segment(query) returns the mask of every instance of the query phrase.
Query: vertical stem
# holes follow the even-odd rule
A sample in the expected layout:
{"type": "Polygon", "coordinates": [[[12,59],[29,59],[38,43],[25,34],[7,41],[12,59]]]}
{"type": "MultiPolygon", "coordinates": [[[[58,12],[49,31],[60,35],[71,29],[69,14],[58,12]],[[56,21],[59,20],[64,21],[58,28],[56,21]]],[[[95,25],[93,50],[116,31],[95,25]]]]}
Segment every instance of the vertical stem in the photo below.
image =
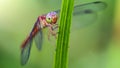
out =
{"type": "Polygon", "coordinates": [[[60,17],[60,24],[58,37],[57,44],[56,52],[55,59],[55,68],[67,68],[68,66],[68,49],[69,37],[70,31],[71,19],[72,13],[74,2],[74,0],[62,0],[61,12],[60,17]]]}

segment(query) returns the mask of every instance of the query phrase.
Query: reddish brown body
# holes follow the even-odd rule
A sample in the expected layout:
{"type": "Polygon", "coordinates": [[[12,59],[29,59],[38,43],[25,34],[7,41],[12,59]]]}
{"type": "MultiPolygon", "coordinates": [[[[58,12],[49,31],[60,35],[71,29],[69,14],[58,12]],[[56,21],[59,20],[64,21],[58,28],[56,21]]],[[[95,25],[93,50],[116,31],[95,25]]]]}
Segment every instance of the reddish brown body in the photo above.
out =
{"type": "MultiPolygon", "coordinates": [[[[21,47],[22,48],[24,48],[27,43],[30,39],[30,35],[29,35],[22,44],[21,47]]],[[[36,35],[39,30],[39,28],[37,27],[35,27],[33,32],[32,33],[32,38],[36,35]]]]}
{"type": "MultiPolygon", "coordinates": [[[[32,39],[37,33],[41,29],[52,25],[52,24],[55,24],[57,20],[57,16],[53,16],[53,20],[52,20],[53,21],[51,24],[49,24],[46,22],[46,15],[43,15],[38,17],[37,21],[34,26],[34,24],[33,31],[31,32],[32,35],[31,36],[32,39]],[[41,27],[41,26],[43,26],[41,27]],[[40,26],[39,26],[40,25],[40,26]],[[39,28],[40,27],[40,28],[39,28]]],[[[22,43],[21,48],[24,48],[29,41],[30,39],[30,35],[25,39],[25,41],[22,43]]],[[[50,27],[50,30],[52,30],[52,28],[50,27]]],[[[51,31],[51,32],[53,32],[51,31]]]]}
{"type": "MultiPolygon", "coordinates": [[[[37,24],[36,22],[32,32],[32,38],[35,36],[40,29],[38,26],[35,26],[40,23],[40,20],[45,20],[46,16],[47,15],[41,15],[43,16],[39,16],[37,20],[37,24]],[[38,22],[39,22],[39,23],[38,24],[38,22]]],[[[24,48],[29,41],[30,39],[30,34],[24,41],[21,46],[21,48],[24,48]]]]}
{"type": "Polygon", "coordinates": [[[46,26],[49,30],[48,35],[48,40],[50,36],[50,34],[54,36],[56,39],[56,35],[57,33],[53,30],[57,28],[52,28],[54,27],[59,27],[55,24],[57,21],[57,19],[56,12],[51,12],[49,13],[38,17],[37,20],[34,25],[32,29],[32,30],[28,36],[24,41],[21,46],[21,64],[24,65],[25,65],[29,58],[31,47],[32,44],[31,44],[33,40],[33,37],[37,48],[39,49],[37,50],[41,50],[42,46],[42,42],[43,36],[42,29],[46,28],[46,26]]]}

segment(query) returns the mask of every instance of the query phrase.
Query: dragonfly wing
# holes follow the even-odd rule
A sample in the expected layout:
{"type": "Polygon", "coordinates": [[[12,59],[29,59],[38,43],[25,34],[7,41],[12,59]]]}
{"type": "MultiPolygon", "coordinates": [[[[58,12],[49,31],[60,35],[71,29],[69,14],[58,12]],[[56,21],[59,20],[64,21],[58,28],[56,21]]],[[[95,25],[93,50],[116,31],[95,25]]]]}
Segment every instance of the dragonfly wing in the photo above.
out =
{"type": "Polygon", "coordinates": [[[26,44],[26,45],[23,49],[22,47],[21,56],[21,64],[24,65],[26,64],[29,58],[30,54],[31,47],[32,43],[32,40],[29,40],[26,44]]]}
{"type": "Polygon", "coordinates": [[[42,48],[43,39],[43,35],[42,30],[39,30],[35,37],[34,38],[36,46],[39,50],[42,48]]]}
{"type": "Polygon", "coordinates": [[[74,8],[73,16],[74,15],[87,14],[89,14],[97,12],[103,10],[107,7],[107,4],[103,2],[99,1],[95,1],[97,2],[93,2],[80,5],[76,5],[74,8]]]}
{"type": "MultiPolygon", "coordinates": [[[[105,9],[107,7],[106,3],[99,1],[95,1],[97,2],[93,2],[80,5],[76,5],[74,8],[73,15],[74,16],[72,20],[73,21],[72,25],[72,29],[76,29],[77,27],[77,29],[82,28],[84,27],[92,24],[96,22],[95,21],[97,18],[97,12],[98,12],[105,9]]],[[[60,10],[58,10],[54,12],[58,13],[58,17],[60,13],[60,10]]]]}
{"type": "MultiPolygon", "coordinates": [[[[37,19],[36,23],[35,23],[33,28],[30,34],[25,41],[23,45],[25,46],[23,48],[22,46],[21,55],[21,64],[24,65],[26,64],[29,58],[30,54],[31,47],[34,35],[33,34],[34,31],[37,24],[39,20],[37,19]]],[[[35,34],[35,33],[34,32],[34,34],[35,34]]]]}
{"type": "MultiPolygon", "coordinates": [[[[43,41],[43,35],[42,31],[41,24],[39,20],[40,19],[38,19],[35,25],[36,28],[38,28],[34,38],[36,46],[38,49],[39,50],[41,50],[43,41]]],[[[34,29],[33,30],[34,32],[34,29]]]]}
{"type": "Polygon", "coordinates": [[[72,30],[84,28],[88,26],[93,24],[93,22],[94,24],[97,19],[97,15],[98,17],[97,13],[90,13],[92,14],[88,14],[80,15],[81,16],[75,15],[77,16],[73,17],[71,25],[71,28],[72,30]]]}
{"type": "Polygon", "coordinates": [[[74,7],[74,12],[73,13],[74,17],[73,18],[72,29],[77,29],[81,28],[86,27],[94,23],[96,22],[94,21],[96,21],[98,16],[97,13],[98,12],[105,9],[107,7],[106,3],[99,1],[95,2],[93,2],[84,4],[82,5],[78,5],[74,7]]]}
{"type": "MultiPolygon", "coordinates": [[[[100,11],[106,8],[107,6],[108,5],[104,2],[100,1],[95,1],[97,2],[93,2],[84,4],[77,5],[74,7],[73,14],[74,15],[88,14],[92,14],[91,13],[100,11]]],[[[60,13],[60,9],[55,11],[58,15],[59,17],[60,13]]]]}

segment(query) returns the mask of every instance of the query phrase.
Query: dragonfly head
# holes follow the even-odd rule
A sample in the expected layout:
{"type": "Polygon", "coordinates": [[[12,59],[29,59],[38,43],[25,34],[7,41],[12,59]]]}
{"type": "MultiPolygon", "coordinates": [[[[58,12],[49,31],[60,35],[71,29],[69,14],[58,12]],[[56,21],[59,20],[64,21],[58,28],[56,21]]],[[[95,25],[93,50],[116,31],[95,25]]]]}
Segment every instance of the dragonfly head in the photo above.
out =
{"type": "Polygon", "coordinates": [[[47,14],[46,17],[46,21],[51,24],[55,24],[57,21],[57,17],[58,19],[57,14],[56,12],[51,12],[47,14]]]}

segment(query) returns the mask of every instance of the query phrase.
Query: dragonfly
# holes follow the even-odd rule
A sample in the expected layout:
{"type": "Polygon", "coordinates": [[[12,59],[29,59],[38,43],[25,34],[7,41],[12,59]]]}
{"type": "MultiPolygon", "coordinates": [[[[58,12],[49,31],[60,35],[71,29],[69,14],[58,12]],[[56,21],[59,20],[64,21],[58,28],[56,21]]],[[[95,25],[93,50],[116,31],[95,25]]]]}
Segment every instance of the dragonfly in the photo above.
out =
{"type": "MultiPolygon", "coordinates": [[[[36,46],[38,49],[39,50],[41,50],[43,41],[43,29],[48,28],[48,39],[50,39],[50,35],[51,35],[56,38],[57,38],[57,34],[59,34],[54,30],[60,27],[58,26],[57,21],[60,14],[60,8],[59,10],[53,11],[46,14],[45,14],[38,16],[38,17],[35,23],[34,24],[34,25],[30,33],[27,37],[23,42],[21,46],[21,65],[25,65],[28,61],[30,54],[32,43],[34,39],[36,46]]],[[[107,6],[105,2],[99,1],[95,1],[97,2],[92,2],[78,5],[74,6],[73,15],[74,16],[76,16],[88,14],[93,14],[105,9],[107,6]]],[[[83,26],[90,24],[88,20],[87,24],[85,23],[84,25],[84,21],[82,24],[79,24],[83,26]]]]}

